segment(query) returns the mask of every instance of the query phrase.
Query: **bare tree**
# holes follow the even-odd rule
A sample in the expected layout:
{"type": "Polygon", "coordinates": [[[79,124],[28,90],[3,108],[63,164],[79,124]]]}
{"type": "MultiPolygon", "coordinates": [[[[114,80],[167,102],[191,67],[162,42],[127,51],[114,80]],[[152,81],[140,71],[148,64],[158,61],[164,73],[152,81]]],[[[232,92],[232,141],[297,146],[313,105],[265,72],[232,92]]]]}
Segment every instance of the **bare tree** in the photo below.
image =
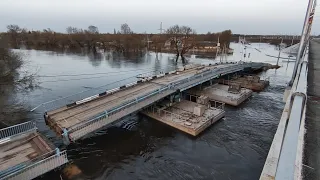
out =
{"type": "Polygon", "coordinates": [[[99,34],[99,32],[98,27],[91,25],[88,27],[88,32],[92,34],[99,34]]]}
{"type": "Polygon", "coordinates": [[[20,33],[22,29],[17,25],[8,25],[7,27],[8,33],[20,33]]]}
{"type": "Polygon", "coordinates": [[[167,29],[166,33],[170,36],[171,40],[171,48],[175,50],[176,52],[176,56],[177,56],[176,60],[178,60],[178,58],[180,55],[183,61],[185,60],[184,55],[186,53],[192,48],[195,46],[194,36],[196,33],[196,31],[191,28],[187,26],[183,26],[175,25],[167,29]]]}
{"type": "Polygon", "coordinates": [[[84,33],[83,29],[81,29],[74,27],[69,26],[69,27],[66,28],[66,32],[69,34],[77,34],[84,33]]]}
{"type": "Polygon", "coordinates": [[[132,34],[133,32],[127,23],[123,24],[121,26],[121,34],[132,34]]]}
{"type": "Polygon", "coordinates": [[[11,45],[13,48],[17,48],[20,43],[19,33],[20,34],[22,30],[18,25],[8,25],[7,28],[7,33],[9,34],[10,38],[11,42],[10,40],[11,45]]]}

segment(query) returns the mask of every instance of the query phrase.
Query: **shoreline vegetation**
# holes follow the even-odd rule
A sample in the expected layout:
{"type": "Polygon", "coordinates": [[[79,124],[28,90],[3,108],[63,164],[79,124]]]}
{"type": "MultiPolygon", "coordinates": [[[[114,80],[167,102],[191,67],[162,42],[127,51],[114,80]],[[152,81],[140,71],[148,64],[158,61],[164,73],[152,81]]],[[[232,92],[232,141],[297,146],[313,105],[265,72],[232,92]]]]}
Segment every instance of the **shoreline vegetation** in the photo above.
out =
{"type": "Polygon", "coordinates": [[[86,52],[96,54],[98,49],[112,52],[121,53],[125,55],[136,54],[144,54],[147,50],[157,53],[165,52],[177,54],[177,59],[180,55],[183,61],[184,59],[184,55],[192,52],[209,53],[216,54],[218,41],[221,47],[225,48],[229,48],[232,36],[231,30],[227,30],[217,33],[197,34],[195,30],[190,27],[186,26],[173,25],[160,34],[135,33],[131,29],[128,24],[122,24],[119,30],[114,29],[114,33],[100,33],[98,27],[91,25],[86,29],[82,29],[74,27],[67,27],[65,33],[55,32],[49,28],[41,31],[35,31],[22,28],[17,25],[7,25],[7,32],[1,34],[8,40],[8,44],[10,48],[16,49],[20,48],[40,50],[59,51],[86,52]]]}
{"type": "Polygon", "coordinates": [[[22,54],[16,53],[9,49],[4,47],[0,47],[0,128],[12,125],[26,121],[28,118],[28,112],[26,107],[24,103],[19,100],[15,98],[15,93],[19,92],[24,93],[29,91],[36,87],[34,79],[34,75],[27,72],[19,73],[19,69],[23,66],[24,62],[22,54]]]}

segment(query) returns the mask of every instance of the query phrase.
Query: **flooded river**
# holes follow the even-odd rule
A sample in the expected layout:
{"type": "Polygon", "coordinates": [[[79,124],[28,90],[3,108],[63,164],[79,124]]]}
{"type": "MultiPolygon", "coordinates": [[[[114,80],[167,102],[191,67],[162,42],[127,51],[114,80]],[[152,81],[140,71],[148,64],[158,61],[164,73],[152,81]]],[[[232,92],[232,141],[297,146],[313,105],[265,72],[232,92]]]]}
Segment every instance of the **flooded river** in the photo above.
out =
{"type": "MultiPolygon", "coordinates": [[[[82,179],[115,179],[119,180],[152,179],[190,179],[245,180],[258,179],[261,172],[284,106],[282,98],[286,84],[289,80],[294,64],[284,62],[280,59],[279,63],[282,67],[277,70],[269,70],[261,76],[270,78],[270,86],[262,92],[253,94],[251,98],[238,107],[226,107],[226,119],[220,121],[195,138],[151,119],[138,115],[133,115],[111,127],[96,133],[94,136],[65,147],[46,126],[43,118],[44,108],[39,108],[32,112],[32,118],[36,121],[40,131],[62,149],[67,149],[70,161],[82,171],[82,179]]],[[[133,76],[138,74],[157,70],[166,72],[182,65],[181,60],[176,64],[173,55],[168,54],[156,55],[152,53],[141,58],[126,59],[122,57],[112,57],[107,53],[98,58],[94,58],[86,56],[30,50],[18,50],[24,53],[28,61],[26,68],[29,72],[37,72],[40,87],[26,95],[18,93],[17,98],[23,99],[30,108],[35,107],[41,103],[81,91],[89,90],[95,87],[109,84],[91,92],[100,91],[121,85],[134,80],[133,76]]],[[[277,56],[278,52],[275,47],[267,44],[251,44],[246,50],[248,55],[245,61],[253,61],[266,62],[275,64],[277,59],[265,55],[277,56]]],[[[228,61],[239,61],[242,56],[240,44],[230,44],[235,50],[234,55],[227,57],[228,61]]],[[[55,170],[37,179],[50,180],[59,180],[63,170],[55,170]]],[[[217,60],[207,59],[197,59],[192,56],[187,63],[208,63],[219,62],[220,56],[217,60]]],[[[281,56],[288,57],[283,54],[281,56]]]]}

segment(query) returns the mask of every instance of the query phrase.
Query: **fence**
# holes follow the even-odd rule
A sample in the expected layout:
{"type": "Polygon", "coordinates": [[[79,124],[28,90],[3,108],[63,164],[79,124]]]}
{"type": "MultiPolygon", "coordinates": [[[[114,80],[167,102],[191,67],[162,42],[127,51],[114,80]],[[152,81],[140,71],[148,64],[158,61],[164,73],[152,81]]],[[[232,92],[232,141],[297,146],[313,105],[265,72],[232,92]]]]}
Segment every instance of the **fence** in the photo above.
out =
{"type": "Polygon", "coordinates": [[[36,123],[32,121],[28,121],[28,122],[23,123],[8,127],[0,130],[0,142],[3,139],[7,138],[11,136],[18,135],[24,133],[28,131],[33,131],[37,129],[36,124],[36,123]]]}

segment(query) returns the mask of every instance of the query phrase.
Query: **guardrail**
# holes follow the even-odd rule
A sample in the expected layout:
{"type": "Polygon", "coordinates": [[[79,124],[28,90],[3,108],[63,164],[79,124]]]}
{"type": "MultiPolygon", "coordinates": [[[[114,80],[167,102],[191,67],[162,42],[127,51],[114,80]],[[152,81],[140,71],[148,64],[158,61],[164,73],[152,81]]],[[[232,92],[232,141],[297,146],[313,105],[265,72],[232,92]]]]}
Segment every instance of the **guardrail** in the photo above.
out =
{"type": "Polygon", "coordinates": [[[1,177],[1,179],[8,180],[28,180],[33,179],[54,169],[68,162],[67,155],[66,151],[59,152],[58,148],[57,150],[51,152],[54,153],[55,151],[55,154],[48,157],[42,160],[34,162],[31,165],[25,166],[17,171],[4,177],[1,177]]]}
{"type": "Polygon", "coordinates": [[[5,128],[1,129],[0,132],[0,141],[1,141],[6,138],[8,138],[12,136],[15,136],[20,134],[25,133],[28,131],[35,131],[37,129],[36,124],[34,121],[29,121],[24,123],[23,123],[12,126],[5,128]]]}
{"type": "Polygon", "coordinates": [[[259,180],[297,180],[301,178],[303,144],[304,132],[305,130],[304,125],[305,121],[306,99],[307,77],[307,62],[308,58],[306,55],[308,51],[307,47],[302,54],[304,54],[302,58],[305,58],[305,60],[301,59],[302,62],[296,62],[298,63],[296,75],[293,83],[285,106],[275,135],[271,146],[262,172],[259,180]]]}
{"type": "MultiPolygon", "coordinates": [[[[305,118],[306,101],[307,97],[306,91],[307,87],[307,74],[308,70],[307,65],[307,60],[300,63],[297,74],[295,86],[292,87],[292,91],[291,98],[289,102],[289,115],[287,124],[285,128],[285,132],[283,140],[276,173],[275,180],[288,180],[297,179],[297,175],[299,176],[296,171],[301,171],[301,165],[297,165],[296,162],[299,157],[297,154],[299,146],[299,141],[300,131],[304,131],[304,127],[301,127],[301,124],[304,124],[305,118]]],[[[302,164],[302,155],[300,155],[301,160],[299,160],[302,164]]]]}

